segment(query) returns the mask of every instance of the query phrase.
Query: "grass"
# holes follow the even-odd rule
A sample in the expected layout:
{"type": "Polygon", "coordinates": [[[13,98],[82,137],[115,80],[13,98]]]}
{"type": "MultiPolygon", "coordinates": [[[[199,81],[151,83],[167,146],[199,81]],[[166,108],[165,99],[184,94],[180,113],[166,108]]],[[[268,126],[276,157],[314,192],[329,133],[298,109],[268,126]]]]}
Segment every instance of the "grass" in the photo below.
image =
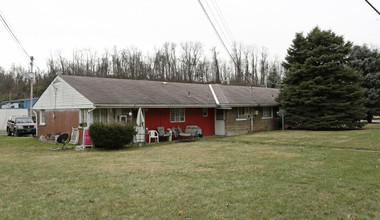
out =
{"type": "Polygon", "coordinates": [[[380,219],[380,152],[358,151],[349,150],[357,147],[374,150],[379,149],[378,137],[371,137],[379,130],[380,124],[362,130],[352,131],[310,132],[301,131],[273,132],[261,133],[221,139],[205,139],[199,142],[164,144],[114,151],[89,150],[80,152],[74,150],[56,151],[49,151],[53,146],[28,137],[0,137],[0,219],[181,219],[352,219],[380,219]],[[348,136],[351,140],[346,144],[335,144],[334,136],[339,137],[348,136]],[[304,148],[287,147],[287,145],[303,146],[304,148]],[[342,150],[334,150],[333,147],[346,148],[342,150]]]}
{"type": "Polygon", "coordinates": [[[220,141],[253,144],[263,144],[285,146],[319,147],[330,148],[343,148],[380,151],[380,124],[368,124],[365,129],[353,130],[329,131],[318,131],[296,130],[291,130],[268,132],[257,133],[225,138],[221,139],[217,138],[212,138],[220,141]]]}

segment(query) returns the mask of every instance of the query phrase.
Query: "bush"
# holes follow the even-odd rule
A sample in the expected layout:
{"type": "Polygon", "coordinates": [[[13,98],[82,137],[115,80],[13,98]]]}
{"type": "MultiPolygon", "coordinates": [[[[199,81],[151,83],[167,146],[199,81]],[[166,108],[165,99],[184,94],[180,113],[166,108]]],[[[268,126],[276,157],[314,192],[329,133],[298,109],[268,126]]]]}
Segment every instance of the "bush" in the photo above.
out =
{"type": "Polygon", "coordinates": [[[113,149],[123,148],[126,144],[132,143],[133,137],[136,133],[134,126],[130,124],[125,124],[127,125],[117,123],[105,124],[98,122],[91,124],[89,130],[89,134],[96,148],[113,149]]]}

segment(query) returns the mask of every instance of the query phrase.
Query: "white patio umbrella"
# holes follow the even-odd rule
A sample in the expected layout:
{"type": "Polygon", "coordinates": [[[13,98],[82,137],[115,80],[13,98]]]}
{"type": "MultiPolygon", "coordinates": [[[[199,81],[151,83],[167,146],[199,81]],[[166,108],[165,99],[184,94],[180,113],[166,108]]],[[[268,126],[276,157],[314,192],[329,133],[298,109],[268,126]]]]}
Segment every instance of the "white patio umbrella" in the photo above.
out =
{"type": "Polygon", "coordinates": [[[139,127],[144,127],[144,124],[145,120],[143,115],[142,110],[143,109],[139,108],[136,120],[136,125],[139,127]]]}
{"type": "Polygon", "coordinates": [[[139,108],[136,120],[136,129],[137,131],[136,140],[137,138],[136,142],[139,143],[145,142],[145,132],[144,125],[145,121],[142,110],[143,109],[139,108]]]}

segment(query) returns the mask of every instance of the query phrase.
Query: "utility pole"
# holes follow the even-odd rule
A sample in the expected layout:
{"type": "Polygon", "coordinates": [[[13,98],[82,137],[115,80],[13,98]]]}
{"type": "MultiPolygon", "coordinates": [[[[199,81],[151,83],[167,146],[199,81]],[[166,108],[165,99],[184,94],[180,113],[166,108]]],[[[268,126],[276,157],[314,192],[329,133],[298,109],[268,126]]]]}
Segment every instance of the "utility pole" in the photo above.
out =
{"type": "Polygon", "coordinates": [[[33,79],[34,75],[33,70],[33,63],[34,57],[32,56],[30,56],[30,60],[31,60],[30,64],[31,68],[30,81],[31,88],[30,97],[30,118],[34,117],[33,116],[33,79]]]}

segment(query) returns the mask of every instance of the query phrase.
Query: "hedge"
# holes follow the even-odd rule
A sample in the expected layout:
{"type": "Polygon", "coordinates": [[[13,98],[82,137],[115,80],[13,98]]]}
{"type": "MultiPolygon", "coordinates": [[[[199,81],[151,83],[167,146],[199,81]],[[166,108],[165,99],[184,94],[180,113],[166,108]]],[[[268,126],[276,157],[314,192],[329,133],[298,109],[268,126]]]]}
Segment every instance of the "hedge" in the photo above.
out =
{"type": "Polygon", "coordinates": [[[89,130],[89,134],[92,140],[95,147],[97,148],[112,149],[116,149],[121,148],[128,144],[129,144],[133,141],[133,137],[136,133],[134,126],[131,124],[126,124],[114,123],[106,124],[98,122],[91,124],[89,130]]]}

